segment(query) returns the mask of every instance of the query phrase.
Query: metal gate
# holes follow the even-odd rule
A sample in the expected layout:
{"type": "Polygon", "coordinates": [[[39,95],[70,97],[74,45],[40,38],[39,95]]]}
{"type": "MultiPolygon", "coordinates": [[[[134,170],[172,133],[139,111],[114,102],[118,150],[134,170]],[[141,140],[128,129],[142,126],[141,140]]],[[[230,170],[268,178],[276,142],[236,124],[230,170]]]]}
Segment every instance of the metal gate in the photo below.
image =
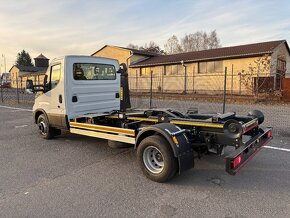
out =
{"type": "Polygon", "coordinates": [[[283,78],[281,82],[281,86],[283,91],[283,100],[286,101],[290,101],[290,78],[283,78]]]}

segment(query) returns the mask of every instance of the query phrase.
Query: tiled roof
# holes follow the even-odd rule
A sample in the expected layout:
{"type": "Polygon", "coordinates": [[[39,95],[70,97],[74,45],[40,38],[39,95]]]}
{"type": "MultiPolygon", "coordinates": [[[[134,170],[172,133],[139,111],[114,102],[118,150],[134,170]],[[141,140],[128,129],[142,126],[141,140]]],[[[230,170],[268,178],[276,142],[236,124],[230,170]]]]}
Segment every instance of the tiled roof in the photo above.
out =
{"type": "Polygon", "coordinates": [[[148,57],[153,57],[161,55],[153,52],[150,52],[142,50],[135,49],[124,47],[110,45],[106,45],[104,46],[100,49],[92,54],[91,56],[93,56],[97,53],[103,49],[108,46],[112,47],[116,47],[117,48],[129,50],[133,52],[134,54],[147,56],[148,57]]]}
{"type": "Polygon", "coordinates": [[[21,72],[35,73],[40,72],[46,72],[47,68],[48,67],[43,67],[27,66],[18,65],[16,66],[20,71],[21,72]]]}
{"type": "Polygon", "coordinates": [[[264,42],[259,43],[243,45],[228,47],[206,50],[190,52],[176,54],[170,55],[162,55],[155,57],[150,58],[130,65],[130,67],[139,67],[152,66],[168,64],[174,64],[181,63],[182,60],[185,64],[187,62],[204,61],[208,60],[227,59],[232,58],[249,57],[258,56],[266,54],[271,54],[276,47],[282,43],[286,43],[287,48],[289,52],[289,48],[286,41],[286,40],[280,40],[276,41],[264,42]]]}
{"type": "Polygon", "coordinates": [[[162,55],[154,52],[151,52],[143,50],[136,49],[124,47],[121,47],[117,46],[120,48],[130,50],[135,54],[143,55],[148,56],[153,56],[151,57],[155,56],[159,56],[162,55]]]}
{"type": "Polygon", "coordinates": [[[50,60],[47,58],[41,53],[40,55],[33,59],[45,59],[50,60]]]}

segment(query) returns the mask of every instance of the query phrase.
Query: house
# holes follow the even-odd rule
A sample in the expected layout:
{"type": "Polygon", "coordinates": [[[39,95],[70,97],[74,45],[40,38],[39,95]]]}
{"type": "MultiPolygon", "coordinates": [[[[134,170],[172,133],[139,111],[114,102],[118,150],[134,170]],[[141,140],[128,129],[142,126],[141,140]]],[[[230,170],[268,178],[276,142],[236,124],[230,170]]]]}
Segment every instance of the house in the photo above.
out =
{"type": "Polygon", "coordinates": [[[35,64],[35,66],[27,66],[15,65],[9,70],[11,77],[11,87],[14,88],[25,88],[26,86],[26,81],[27,79],[31,79],[34,83],[35,84],[43,84],[44,80],[44,77],[49,64],[49,59],[48,59],[42,54],[41,53],[38,57],[34,58],[35,64]]]}
{"type": "Polygon", "coordinates": [[[212,94],[221,93],[224,88],[224,82],[225,68],[227,68],[227,90],[234,94],[252,94],[258,90],[259,92],[273,90],[279,90],[281,87],[281,79],[290,76],[290,51],[286,40],[279,40],[275,41],[263,42],[252,44],[242,45],[199,51],[182,53],[170,55],[140,55],[138,50],[113,46],[105,46],[92,55],[118,59],[121,62],[128,60],[129,65],[130,89],[137,91],[145,91],[150,89],[150,76],[152,71],[153,83],[153,90],[156,91],[170,92],[174,93],[179,92],[212,94]]]}
{"type": "Polygon", "coordinates": [[[110,45],[105,45],[100,49],[91,55],[91,56],[95,56],[109,58],[117,59],[121,65],[122,62],[128,65],[129,65],[146,60],[149,58],[154,57],[160,56],[160,54],[145,51],[136,49],[122,47],[110,45]]]}

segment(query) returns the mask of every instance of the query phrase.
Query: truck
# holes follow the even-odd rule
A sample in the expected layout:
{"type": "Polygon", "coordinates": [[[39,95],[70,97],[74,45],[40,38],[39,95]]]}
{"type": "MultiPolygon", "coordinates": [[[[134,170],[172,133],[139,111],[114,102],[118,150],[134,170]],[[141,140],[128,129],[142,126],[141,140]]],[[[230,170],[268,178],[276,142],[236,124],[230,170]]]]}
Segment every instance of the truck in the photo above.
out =
{"type": "Polygon", "coordinates": [[[200,158],[209,153],[223,156],[226,147],[231,147],[231,152],[225,156],[225,171],[233,176],[250,160],[260,151],[263,146],[270,142],[273,136],[271,127],[261,127],[265,117],[261,111],[254,110],[245,115],[238,115],[234,112],[220,113],[200,113],[196,110],[191,108],[185,113],[169,108],[150,108],[146,109],[130,108],[130,97],[128,85],[128,76],[126,64],[119,64],[117,60],[105,58],[88,56],[75,56],[71,55],[54,59],[49,66],[42,85],[34,85],[32,80],[27,80],[25,87],[36,94],[35,102],[33,108],[33,119],[38,128],[40,136],[47,140],[61,134],[62,129],[74,134],[109,140],[109,145],[116,147],[133,147],[136,151],[137,161],[146,177],[157,182],[167,182],[175,176],[194,167],[195,159],[200,158]]]}

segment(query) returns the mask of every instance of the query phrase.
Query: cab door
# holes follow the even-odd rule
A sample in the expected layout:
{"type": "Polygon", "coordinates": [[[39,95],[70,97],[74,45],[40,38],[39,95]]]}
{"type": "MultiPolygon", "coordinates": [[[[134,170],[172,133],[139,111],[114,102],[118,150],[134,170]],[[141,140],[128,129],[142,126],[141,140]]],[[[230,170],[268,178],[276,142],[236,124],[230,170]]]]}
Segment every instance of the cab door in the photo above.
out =
{"type": "Polygon", "coordinates": [[[47,79],[44,89],[44,93],[39,95],[36,99],[35,102],[38,108],[41,108],[46,112],[50,125],[54,127],[64,127],[66,126],[65,115],[65,109],[63,100],[64,90],[63,83],[64,79],[63,70],[64,70],[63,65],[61,61],[57,62],[54,62],[48,69],[46,73],[47,79]]]}

